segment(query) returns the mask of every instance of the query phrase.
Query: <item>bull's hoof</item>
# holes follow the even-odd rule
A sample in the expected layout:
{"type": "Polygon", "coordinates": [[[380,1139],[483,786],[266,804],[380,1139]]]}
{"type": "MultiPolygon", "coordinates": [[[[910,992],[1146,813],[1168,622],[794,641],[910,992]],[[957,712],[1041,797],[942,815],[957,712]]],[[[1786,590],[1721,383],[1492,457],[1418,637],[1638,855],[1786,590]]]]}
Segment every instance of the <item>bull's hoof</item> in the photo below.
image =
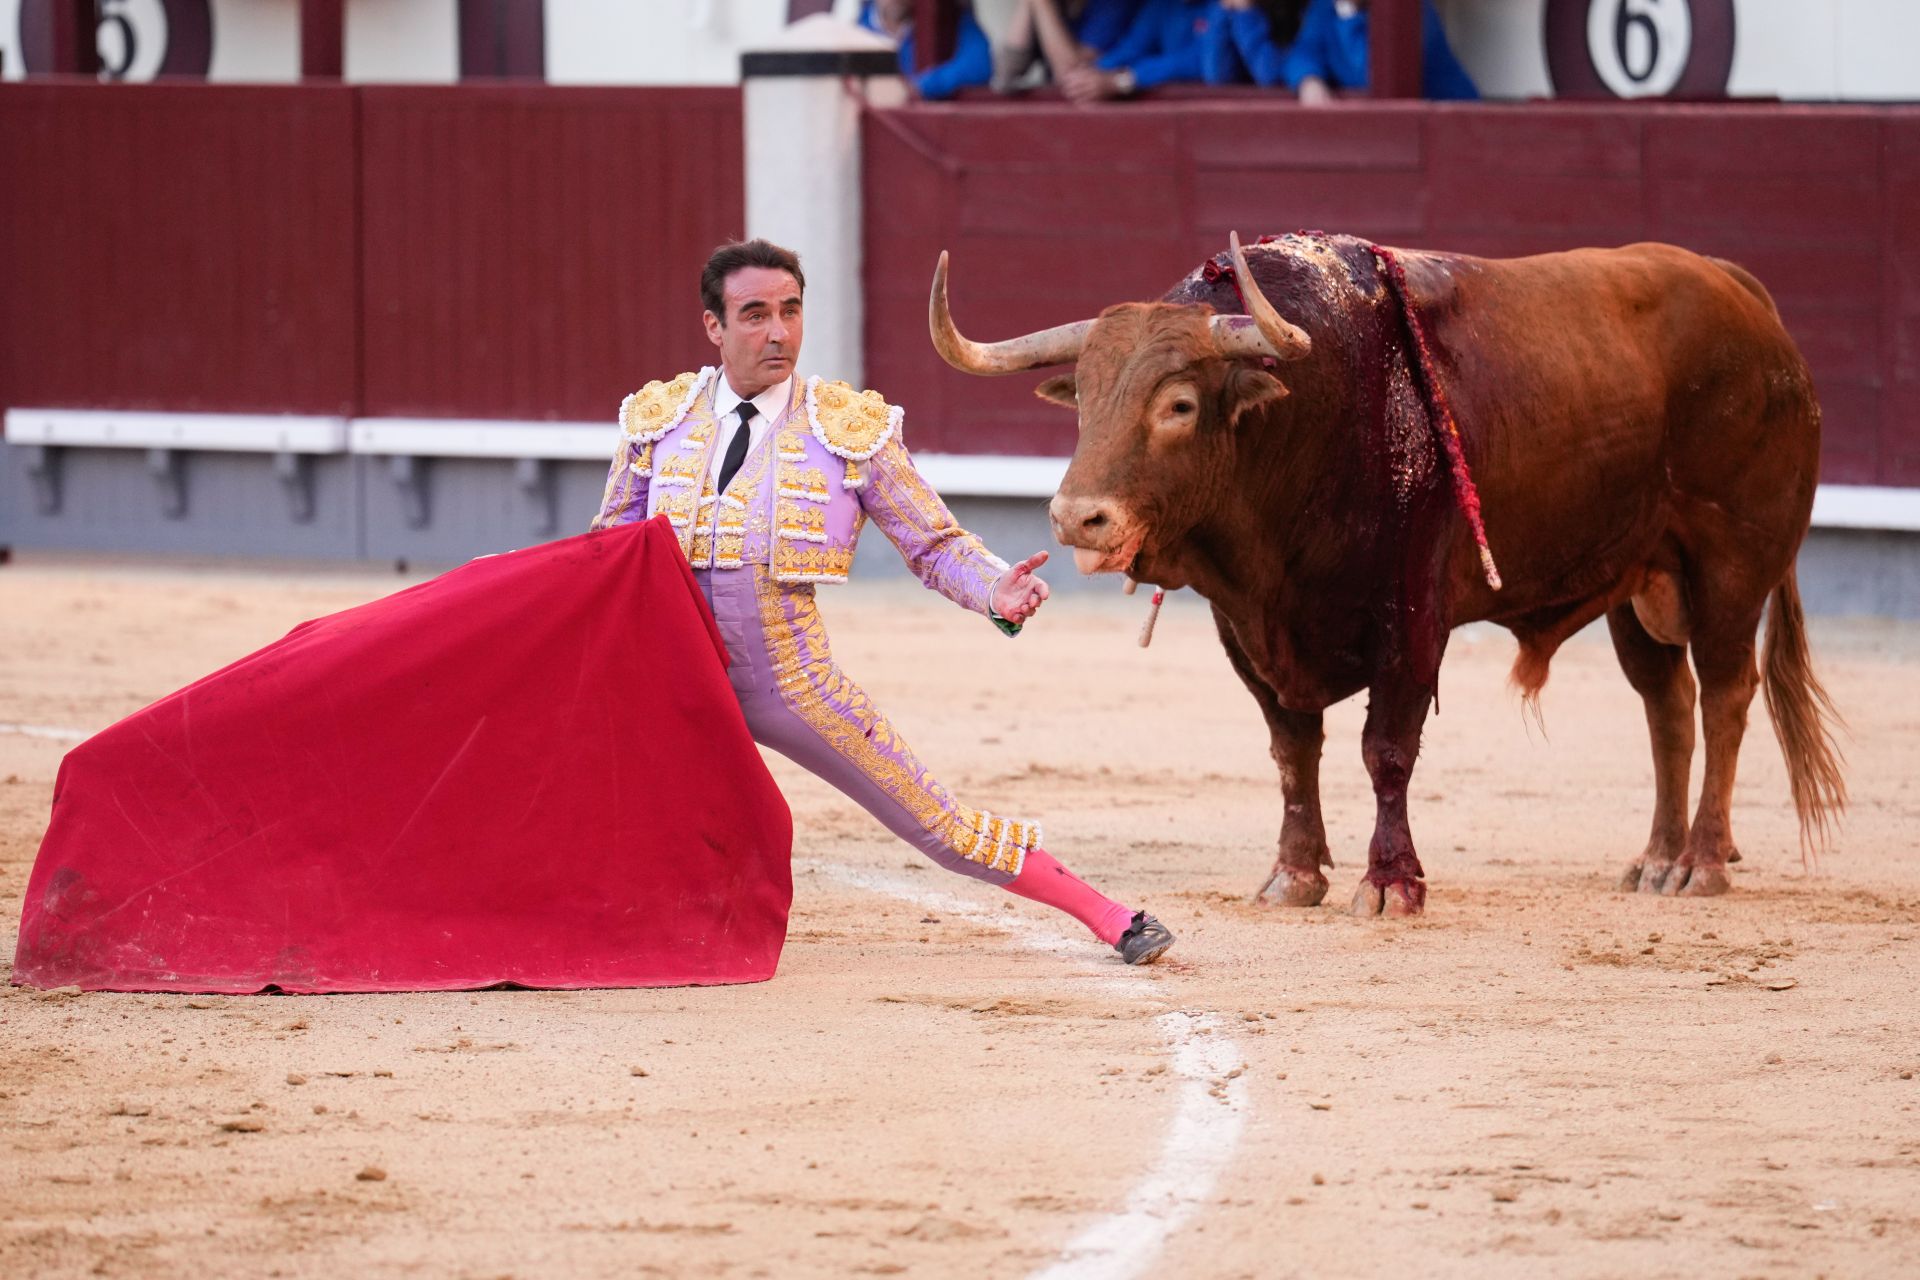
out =
{"type": "Polygon", "coordinates": [[[1361,917],[1385,916],[1392,917],[1409,917],[1423,914],[1426,895],[1426,884],[1422,880],[1402,878],[1390,881],[1384,887],[1364,878],[1357,888],[1350,907],[1351,914],[1361,917]]]}
{"type": "Polygon", "coordinates": [[[1656,861],[1649,859],[1640,866],[1636,887],[1638,892],[1646,894],[1659,894],[1670,893],[1669,884],[1675,881],[1684,883],[1686,870],[1674,861],[1656,861]]]}
{"type": "Polygon", "coordinates": [[[1277,865],[1267,882],[1255,896],[1256,900],[1267,904],[1303,908],[1316,906],[1322,902],[1329,889],[1328,880],[1316,869],[1306,869],[1277,865]]]}
{"type": "Polygon", "coordinates": [[[1669,862],[1648,861],[1629,868],[1621,883],[1622,890],[1667,896],[1718,896],[1726,893],[1733,887],[1726,867],[1718,863],[1691,865],[1682,860],[1669,862]]]}
{"type": "Polygon", "coordinates": [[[1668,891],[1678,896],[1718,896],[1729,892],[1732,887],[1730,878],[1724,866],[1715,864],[1692,866],[1684,884],[1668,891]]]}
{"type": "Polygon", "coordinates": [[[1393,917],[1409,917],[1423,914],[1427,890],[1424,881],[1407,879],[1390,882],[1385,891],[1385,915],[1393,917]]]}
{"type": "Polygon", "coordinates": [[[1617,886],[1618,891],[1626,893],[1633,893],[1638,889],[1643,873],[1643,860],[1637,860],[1628,865],[1622,875],[1617,886]]]}

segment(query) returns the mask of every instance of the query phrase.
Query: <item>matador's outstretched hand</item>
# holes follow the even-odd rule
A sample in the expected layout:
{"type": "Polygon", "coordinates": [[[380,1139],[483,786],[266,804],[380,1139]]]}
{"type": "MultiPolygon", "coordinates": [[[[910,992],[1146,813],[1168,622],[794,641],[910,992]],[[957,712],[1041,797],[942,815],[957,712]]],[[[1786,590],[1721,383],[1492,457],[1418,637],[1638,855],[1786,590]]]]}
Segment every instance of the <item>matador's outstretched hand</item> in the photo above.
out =
{"type": "Polygon", "coordinates": [[[1050,588],[1033,572],[1049,560],[1049,552],[1042,550],[1009,568],[995,584],[992,595],[992,607],[996,613],[1010,623],[1021,624],[1033,616],[1050,594],[1050,588]]]}

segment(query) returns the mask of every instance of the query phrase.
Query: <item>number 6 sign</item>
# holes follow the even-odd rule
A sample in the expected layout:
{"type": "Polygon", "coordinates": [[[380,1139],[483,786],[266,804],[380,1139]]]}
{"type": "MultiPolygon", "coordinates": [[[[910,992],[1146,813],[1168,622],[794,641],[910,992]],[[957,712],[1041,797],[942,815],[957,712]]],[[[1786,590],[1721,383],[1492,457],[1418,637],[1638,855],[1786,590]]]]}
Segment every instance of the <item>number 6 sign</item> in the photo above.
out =
{"type": "Polygon", "coordinates": [[[1716,98],[1726,94],[1734,47],[1734,0],[1546,0],[1545,41],[1550,74],[1558,96],[1629,98],[1653,97],[1716,98]]]}
{"type": "MultiPolygon", "coordinates": [[[[212,25],[209,0],[95,0],[95,39],[103,79],[147,82],[160,76],[205,77],[211,61],[212,25]]],[[[27,74],[44,73],[54,69],[44,63],[51,45],[51,16],[49,0],[18,0],[18,49],[27,74]]]]}

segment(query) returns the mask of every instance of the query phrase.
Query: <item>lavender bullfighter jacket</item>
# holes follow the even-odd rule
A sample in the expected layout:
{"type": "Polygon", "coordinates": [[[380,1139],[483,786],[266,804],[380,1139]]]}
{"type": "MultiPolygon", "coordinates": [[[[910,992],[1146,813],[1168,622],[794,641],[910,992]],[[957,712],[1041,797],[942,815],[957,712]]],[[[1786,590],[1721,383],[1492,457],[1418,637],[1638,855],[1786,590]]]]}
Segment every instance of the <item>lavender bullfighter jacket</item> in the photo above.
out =
{"type": "MultiPolygon", "coordinates": [[[[709,367],[663,382],[651,382],[625,399],[620,410],[621,439],[613,459],[602,507],[590,528],[600,529],[665,513],[694,569],[761,568],[782,586],[846,582],[859,535],[867,519],[874,521],[925,585],[967,609],[991,617],[991,590],[1008,565],[962,527],[917,470],[901,438],[902,411],[873,391],[855,391],[845,383],[796,378],[787,409],[770,424],[764,444],[749,455],[724,495],[714,493],[710,462],[719,434],[712,405],[720,371],[709,367]]],[[[1009,633],[1018,629],[995,619],[1009,633]]]]}

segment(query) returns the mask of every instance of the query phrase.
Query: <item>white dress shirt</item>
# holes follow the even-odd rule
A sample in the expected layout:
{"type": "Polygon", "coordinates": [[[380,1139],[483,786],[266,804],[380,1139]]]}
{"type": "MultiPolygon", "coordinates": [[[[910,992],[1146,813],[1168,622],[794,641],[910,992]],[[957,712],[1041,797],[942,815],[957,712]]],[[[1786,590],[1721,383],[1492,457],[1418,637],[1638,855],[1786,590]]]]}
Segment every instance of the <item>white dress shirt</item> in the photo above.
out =
{"type": "MultiPolygon", "coordinates": [[[[715,390],[714,413],[720,428],[719,439],[711,455],[709,476],[717,490],[721,468],[734,434],[739,428],[738,408],[744,399],[732,386],[723,372],[715,390]]],[[[761,446],[774,418],[786,408],[792,390],[792,375],[751,398],[758,411],[748,424],[749,435],[748,456],[761,446]]]]}

